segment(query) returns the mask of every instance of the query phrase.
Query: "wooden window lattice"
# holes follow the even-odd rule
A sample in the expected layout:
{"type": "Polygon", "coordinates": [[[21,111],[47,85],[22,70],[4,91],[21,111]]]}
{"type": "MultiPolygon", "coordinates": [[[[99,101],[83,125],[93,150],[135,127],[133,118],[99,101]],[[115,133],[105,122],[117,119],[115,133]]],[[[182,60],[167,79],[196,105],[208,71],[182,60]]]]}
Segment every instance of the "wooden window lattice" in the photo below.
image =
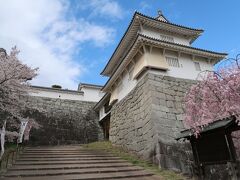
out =
{"type": "Polygon", "coordinates": [[[178,67],[179,69],[180,66],[178,58],[174,57],[166,57],[166,60],[169,66],[176,67],[178,67]]]}

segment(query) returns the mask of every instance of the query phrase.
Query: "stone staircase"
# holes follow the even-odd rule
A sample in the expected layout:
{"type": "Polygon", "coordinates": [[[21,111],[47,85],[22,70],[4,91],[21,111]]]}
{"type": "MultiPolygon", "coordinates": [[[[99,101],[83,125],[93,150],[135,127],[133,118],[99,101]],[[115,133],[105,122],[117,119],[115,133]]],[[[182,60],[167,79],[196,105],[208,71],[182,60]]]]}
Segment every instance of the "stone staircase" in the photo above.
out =
{"type": "Polygon", "coordinates": [[[64,180],[77,180],[75,179],[82,180],[115,179],[126,179],[131,180],[135,179],[142,180],[158,180],[161,178],[152,176],[153,174],[144,170],[140,167],[134,166],[126,161],[107,153],[91,150],[86,150],[78,146],[56,146],[54,147],[29,147],[24,150],[23,154],[20,155],[20,157],[8,171],[0,179],[13,180],[64,180]]]}

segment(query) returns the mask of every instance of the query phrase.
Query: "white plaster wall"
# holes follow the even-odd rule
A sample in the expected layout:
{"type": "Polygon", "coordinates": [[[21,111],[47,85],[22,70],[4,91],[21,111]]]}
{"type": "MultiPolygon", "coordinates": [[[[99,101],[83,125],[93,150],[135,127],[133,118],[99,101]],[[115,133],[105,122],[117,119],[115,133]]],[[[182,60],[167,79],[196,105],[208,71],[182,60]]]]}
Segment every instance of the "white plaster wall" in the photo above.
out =
{"type": "Polygon", "coordinates": [[[161,69],[163,70],[168,69],[168,64],[166,62],[165,57],[163,57],[162,52],[162,50],[158,48],[153,47],[151,53],[149,52],[147,52],[142,55],[137,56],[138,58],[135,65],[133,75],[134,79],[135,78],[143,71],[145,67],[149,67],[154,68],[161,69]]]}
{"type": "Polygon", "coordinates": [[[47,89],[36,89],[34,88],[30,90],[29,95],[34,96],[44,97],[53,98],[65,99],[74,100],[89,101],[93,102],[97,102],[103,97],[104,93],[101,92],[100,89],[92,88],[82,88],[83,94],[75,92],[67,92],[55,90],[47,89]]]}
{"type": "Polygon", "coordinates": [[[134,80],[132,76],[131,78],[129,75],[129,72],[126,72],[126,70],[122,78],[122,86],[121,90],[118,94],[118,99],[122,99],[136,86],[137,82],[137,80],[134,80]]]}
{"type": "Polygon", "coordinates": [[[146,66],[147,65],[146,58],[146,54],[142,54],[144,55],[139,55],[133,69],[133,78],[134,78],[141,72],[142,68],[146,66]]]}
{"type": "Polygon", "coordinates": [[[122,79],[120,83],[118,83],[118,84],[111,93],[111,95],[110,102],[109,101],[110,105],[112,101],[113,103],[113,100],[118,99],[118,101],[119,101],[125,97],[136,85],[137,84],[137,80],[133,79],[133,75],[130,75],[129,72],[125,71],[122,76],[122,79]]]}
{"type": "Polygon", "coordinates": [[[180,36],[176,34],[170,33],[163,31],[156,30],[148,27],[144,27],[141,32],[144,35],[158,39],[162,40],[160,35],[172,36],[174,39],[174,43],[176,43],[184,45],[190,46],[190,39],[186,38],[182,36],[180,36]]]}
{"type": "MultiPolygon", "coordinates": [[[[195,68],[194,62],[191,57],[190,55],[183,55],[179,57],[178,58],[180,66],[181,67],[176,67],[168,66],[168,71],[152,70],[151,71],[157,74],[159,74],[169,76],[186,79],[196,80],[200,72],[206,70],[213,70],[213,64],[208,63],[207,59],[201,58],[195,58],[195,61],[200,63],[201,71],[197,71],[195,68]]],[[[110,99],[110,104],[113,100],[118,99],[118,101],[122,99],[136,86],[137,82],[137,80],[130,78],[129,77],[129,73],[125,72],[122,77],[122,81],[114,89],[111,94],[113,95],[110,99]]],[[[166,56],[177,57],[176,54],[178,53],[173,53],[167,52],[164,57],[160,54],[159,54],[159,58],[163,57],[165,59],[166,56]]],[[[134,72],[137,68],[139,71],[139,67],[137,63],[136,64],[134,68],[134,72]]],[[[154,55],[157,56],[157,54],[154,55]]]]}
{"type": "Polygon", "coordinates": [[[103,105],[99,110],[99,121],[100,121],[106,116],[110,113],[110,111],[107,113],[105,113],[105,109],[103,105]]]}
{"type": "Polygon", "coordinates": [[[99,110],[99,120],[101,120],[104,116],[105,118],[104,106],[102,106],[99,110]]]}
{"type": "Polygon", "coordinates": [[[83,100],[85,101],[89,101],[98,102],[104,95],[99,88],[84,87],[80,90],[84,92],[84,96],[83,100]]]}
{"type": "Polygon", "coordinates": [[[45,90],[41,90],[33,89],[35,90],[31,90],[29,93],[30,96],[37,96],[41,97],[56,98],[61,99],[78,100],[84,100],[84,96],[80,94],[71,94],[64,92],[49,91],[45,90]]]}
{"type": "MultiPolygon", "coordinates": [[[[179,62],[180,66],[181,67],[175,67],[169,66],[169,69],[166,73],[162,72],[162,74],[169,76],[180,78],[196,80],[200,72],[206,70],[213,70],[213,65],[209,63],[208,62],[206,59],[195,58],[195,61],[200,63],[201,71],[199,71],[196,70],[194,64],[194,62],[190,56],[184,55],[186,56],[182,56],[178,57],[179,62]]],[[[170,54],[166,54],[165,56],[171,56],[170,54]]]]}

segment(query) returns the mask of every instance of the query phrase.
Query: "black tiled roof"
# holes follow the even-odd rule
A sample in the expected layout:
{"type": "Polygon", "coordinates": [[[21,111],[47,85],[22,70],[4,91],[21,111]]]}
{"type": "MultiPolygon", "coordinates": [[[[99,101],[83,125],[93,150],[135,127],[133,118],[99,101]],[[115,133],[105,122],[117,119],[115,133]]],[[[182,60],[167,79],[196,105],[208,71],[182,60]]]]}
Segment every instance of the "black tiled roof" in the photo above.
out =
{"type": "MultiPolygon", "coordinates": [[[[171,25],[176,26],[178,27],[187,29],[195,31],[203,32],[205,30],[201,29],[192,28],[180,25],[174,23],[170,23],[168,20],[167,22],[159,20],[150,16],[145,15],[139,12],[135,12],[135,14],[137,14],[146,18],[148,18],[155,21],[171,25]]],[[[164,17],[163,14],[162,16],[164,17]]]]}
{"type": "Polygon", "coordinates": [[[130,22],[127,29],[121,39],[114,51],[111,56],[109,60],[104,68],[100,74],[104,74],[103,73],[109,64],[111,59],[112,59],[118,48],[126,35],[130,27],[130,26],[132,23],[134,19],[136,13],[135,13],[130,22]]]}
{"type": "MultiPolygon", "coordinates": [[[[147,38],[147,39],[156,41],[170,44],[182,47],[191,49],[195,50],[204,51],[202,52],[213,53],[219,55],[225,56],[229,54],[225,53],[222,53],[206,50],[198,48],[193,47],[180,44],[176,43],[172,43],[167,41],[165,41],[158,39],[150,37],[140,34],[138,34],[134,41],[134,42],[130,48],[129,49],[125,56],[123,57],[121,62],[120,62],[115,70],[112,74],[114,74],[120,66],[122,64],[123,60],[128,54],[132,48],[139,37],[147,38]]],[[[102,91],[111,79],[112,76],[111,76],[102,88],[102,91]]]]}
{"type": "Polygon", "coordinates": [[[186,29],[196,31],[202,32],[205,30],[199,29],[191,28],[184,26],[172,23],[159,20],[158,20],[155,18],[148,16],[145,15],[139,12],[135,11],[135,12],[127,28],[127,29],[121,39],[114,51],[106,65],[100,74],[104,74],[103,73],[106,69],[110,62],[116,52],[120,45],[127,33],[136,15],[142,16],[143,17],[148,18],[157,22],[159,22],[175,26],[186,29]]]}
{"type": "Polygon", "coordinates": [[[171,42],[158,39],[151,37],[141,34],[139,34],[139,36],[152,40],[160,42],[167,43],[173,45],[180,46],[185,48],[194,49],[192,50],[197,50],[209,53],[213,53],[219,55],[225,56],[229,54],[225,53],[216,52],[212,51],[199,48],[194,47],[181,44],[177,43],[175,43],[171,42]]]}

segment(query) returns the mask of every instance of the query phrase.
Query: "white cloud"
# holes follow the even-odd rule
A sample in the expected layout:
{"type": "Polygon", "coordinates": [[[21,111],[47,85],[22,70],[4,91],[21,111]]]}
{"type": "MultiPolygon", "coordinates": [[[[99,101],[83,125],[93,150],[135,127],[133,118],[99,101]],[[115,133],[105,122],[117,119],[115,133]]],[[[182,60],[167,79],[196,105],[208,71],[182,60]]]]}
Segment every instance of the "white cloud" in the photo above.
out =
{"type": "Polygon", "coordinates": [[[115,31],[111,28],[97,25],[87,21],[83,18],[78,19],[74,17],[68,17],[69,5],[66,1],[56,0],[40,0],[36,1],[32,0],[7,0],[9,1],[0,0],[0,47],[6,48],[8,50],[15,45],[21,50],[20,56],[24,63],[26,63],[34,67],[40,67],[39,76],[32,82],[37,85],[49,86],[53,84],[60,84],[65,88],[76,89],[78,82],[77,78],[85,71],[83,66],[72,59],[73,57],[73,53],[79,50],[82,43],[91,42],[96,46],[104,46],[110,43],[115,31]]]}
{"type": "Polygon", "coordinates": [[[109,19],[122,19],[124,16],[124,11],[120,5],[115,1],[111,0],[87,0],[85,1],[80,1],[79,8],[85,9],[87,8],[91,8],[92,12],[91,16],[99,16],[105,17],[109,19]]]}
{"type": "Polygon", "coordinates": [[[152,9],[152,7],[149,2],[143,1],[141,1],[140,4],[140,12],[144,13],[145,12],[152,9]]]}

